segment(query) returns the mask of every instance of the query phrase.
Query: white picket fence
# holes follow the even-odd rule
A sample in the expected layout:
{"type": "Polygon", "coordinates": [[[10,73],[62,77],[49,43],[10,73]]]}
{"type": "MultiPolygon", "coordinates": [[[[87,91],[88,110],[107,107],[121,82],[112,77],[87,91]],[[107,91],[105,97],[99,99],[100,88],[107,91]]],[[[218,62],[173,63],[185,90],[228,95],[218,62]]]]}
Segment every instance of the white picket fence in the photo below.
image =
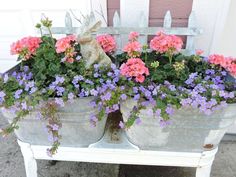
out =
{"type": "MultiPolygon", "coordinates": [[[[196,16],[195,18],[195,13],[192,11],[189,17],[188,23],[188,27],[172,27],[172,19],[170,11],[167,11],[165,15],[164,20],[163,27],[145,27],[147,17],[145,19],[141,12],[140,17],[139,25],[136,27],[125,27],[121,26],[121,20],[119,15],[117,11],[114,13],[113,22],[113,26],[111,27],[103,27],[98,31],[97,31],[95,35],[100,34],[110,34],[114,36],[115,36],[117,42],[118,50],[121,50],[124,45],[127,41],[127,36],[130,32],[135,31],[139,33],[140,35],[139,41],[143,44],[147,44],[148,36],[151,35],[155,35],[158,31],[162,31],[168,34],[171,34],[183,36],[187,36],[186,46],[184,50],[186,54],[190,54],[194,53],[195,50],[194,45],[194,38],[198,35],[202,33],[201,29],[197,27],[196,16]]],[[[68,11],[65,16],[65,27],[52,27],[52,33],[55,34],[65,34],[67,35],[72,34],[76,34],[78,30],[79,27],[73,27],[71,15],[68,11]]],[[[90,17],[91,19],[95,20],[95,16],[93,12],[91,12],[90,17]]]]}

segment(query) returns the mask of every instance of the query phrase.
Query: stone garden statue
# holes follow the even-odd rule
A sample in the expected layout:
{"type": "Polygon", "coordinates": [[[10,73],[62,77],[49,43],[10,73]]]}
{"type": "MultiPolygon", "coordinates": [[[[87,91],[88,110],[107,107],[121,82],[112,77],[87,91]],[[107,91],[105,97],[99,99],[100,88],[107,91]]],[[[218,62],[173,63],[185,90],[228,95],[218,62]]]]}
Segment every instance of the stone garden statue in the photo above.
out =
{"type": "Polygon", "coordinates": [[[83,57],[86,62],[86,68],[89,68],[92,64],[97,63],[101,65],[107,65],[111,64],[111,60],[106,54],[96,40],[92,35],[92,33],[96,32],[101,26],[101,21],[97,21],[93,20],[90,16],[85,16],[84,18],[84,22],[83,22],[78,35],[78,42],[80,43],[81,49],[81,53],[83,57]]]}

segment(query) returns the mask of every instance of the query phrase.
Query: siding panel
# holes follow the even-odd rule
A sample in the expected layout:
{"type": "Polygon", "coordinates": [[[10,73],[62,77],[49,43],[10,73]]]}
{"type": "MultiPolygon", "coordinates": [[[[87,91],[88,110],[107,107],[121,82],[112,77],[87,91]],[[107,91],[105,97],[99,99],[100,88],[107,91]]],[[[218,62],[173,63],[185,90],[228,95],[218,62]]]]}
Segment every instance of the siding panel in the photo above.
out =
{"type": "Polygon", "coordinates": [[[170,10],[172,17],[172,26],[178,26],[180,27],[187,26],[188,18],[190,14],[191,13],[193,0],[181,0],[177,2],[176,0],[150,0],[149,22],[149,26],[158,26],[163,25],[163,19],[167,10],[170,10]]]}
{"type": "Polygon", "coordinates": [[[120,0],[107,0],[107,8],[108,8],[107,10],[108,14],[107,12],[108,16],[108,26],[112,26],[113,24],[113,17],[116,10],[117,10],[120,15],[120,0]]]}

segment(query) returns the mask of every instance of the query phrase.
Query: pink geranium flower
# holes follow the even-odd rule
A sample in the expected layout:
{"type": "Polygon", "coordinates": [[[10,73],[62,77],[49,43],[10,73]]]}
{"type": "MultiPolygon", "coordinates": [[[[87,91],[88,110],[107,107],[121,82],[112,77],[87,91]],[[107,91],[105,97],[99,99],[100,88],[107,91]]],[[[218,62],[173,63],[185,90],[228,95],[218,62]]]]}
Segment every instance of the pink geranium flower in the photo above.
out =
{"type": "Polygon", "coordinates": [[[55,46],[56,48],[56,52],[59,53],[65,53],[65,57],[60,61],[64,62],[72,63],[74,62],[74,58],[73,58],[76,53],[74,47],[72,43],[76,41],[76,36],[74,35],[71,35],[64,37],[58,40],[57,41],[55,46]]]}
{"type": "Polygon", "coordinates": [[[122,64],[120,68],[121,72],[121,75],[128,77],[134,77],[136,81],[136,82],[140,82],[140,83],[144,82],[145,78],[144,74],[145,76],[149,75],[149,71],[147,67],[146,67],[144,62],[139,58],[129,58],[126,63],[122,64]]]}
{"type": "Polygon", "coordinates": [[[129,37],[129,41],[137,41],[138,37],[139,37],[139,33],[137,32],[130,32],[128,39],[129,37]]]}
{"type": "Polygon", "coordinates": [[[74,35],[71,35],[67,36],[58,40],[57,41],[55,46],[56,48],[56,52],[58,53],[62,53],[66,51],[67,49],[71,48],[71,43],[76,41],[76,36],[74,35]]]}
{"type": "Polygon", "coordinates": [[[129,42],[124,46],[123,50],[125,53],[126,51],[129,57],[134,57],[132,58],[140,56],[141,48],[142,50],[142,45],[137,41],[138,39],[139,33],[135,32],[131,32],[129,35],[129,42]]]}
{"type": "Polygon", "coordinates": [[[208,62],[212,64],[219,65],[228,71],[231,75],[236,76],[236,58],[228,57],[224,57],[223,55],[213,54],[212,56],[211,54],[208,58],[208,62]]]}
{"type": "Polygon", "coordinates": [[[137,41],[132,41],[134,42],[130,42],[124,46],[123,51],[128,53],[128,56],[132,57],[136,57],[139,56],[142,48],[141,44],[137,41]]]}
{"type": "Polygon", "coordinates": [[[168,35],[162,32],[158,32],[156,36],[150,41],[150,47],[151,49],[160,53],[171,52],[171,53],[175,53],[179,52],[182,48],[183,43],[182,39],[174,35],[168,35]]]}
{"type": "Polygon", "coordinates": [[[25,37],[20,40],[16,41],[15,43],[11,44],[10,51],[12,55],[17,55],[15,54],[21,55],[19,56],[23,58],[23,60],[27,60],[30,59],[31,56],[35,54],[37,49],[42,41],[41,38],[37,37],[25,37]]]}
{"type": "Polygon", "coordinates": [[[205,52],[203,50],[199,49],[198,48],[195,52],[197,53],[195,54],[200,56],[205,52]]]}
{"type": "Polygon", "coordinates": [[[100,35],[96,37],[97,42],[98,42],[104,51],[104,52],[109,53],[111,53],[115,51],[116,49],[116,43],[114,38],[112,38],[114,37],[108,34],[104,34],[106,35],[100,35]]]}

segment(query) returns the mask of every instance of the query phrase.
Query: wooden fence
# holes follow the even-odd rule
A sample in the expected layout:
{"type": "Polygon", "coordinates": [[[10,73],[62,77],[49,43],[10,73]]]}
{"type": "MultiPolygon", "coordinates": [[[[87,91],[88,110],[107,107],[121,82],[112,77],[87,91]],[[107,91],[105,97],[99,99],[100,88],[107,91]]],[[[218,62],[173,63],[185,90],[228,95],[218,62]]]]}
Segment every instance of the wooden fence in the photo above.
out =
{"type": "MultiPolygon", "coordinates": [[[[144,20],[146,20],[145,16],[141,13],[140,14],[140,18],[139,25],[136,27],[125,27],[121,26],[121,20],[119,15],[118,12],[114,12],[113,22],[113,26],[111,27],[103,27],[93,35],[102,34],[110,34],[114,36],[115,36],[117,42],[118,48],[118,50],[121,50],[124,45],[127,41],[127,36],[131,31],[135,31],[139,33],[140,35],[139,41],[143,44],[147,44],[147,40],[149,35],[155,35],[158,31],[162,31],[168,34],[171,34],[183,36],[187,36],[185,51],[186,54],[190,54],[194,53],[195,50],[194,45],[194,38],[198,35],[202,33],[202,30],[197,27],[197,24],[195,14],[192,10],[188,20],[188,27],[172,27],[172,19],[170,11],[167,11],[165,15],[164,20],[163,27],[145,27],[146,21],[144,20]]],[[[67,35],[72,34],[76,34],[79,29],[78,28],[80,27],[73,27],[71,15],[68,11],[65,16],[65,27],[53,27],[52,29],[52,33],[55,34],[65,34],[67,35]]],[[[93,12],[91,12],[90,17],[91,19],[95,20],[95,16],[93,12]]]]}

